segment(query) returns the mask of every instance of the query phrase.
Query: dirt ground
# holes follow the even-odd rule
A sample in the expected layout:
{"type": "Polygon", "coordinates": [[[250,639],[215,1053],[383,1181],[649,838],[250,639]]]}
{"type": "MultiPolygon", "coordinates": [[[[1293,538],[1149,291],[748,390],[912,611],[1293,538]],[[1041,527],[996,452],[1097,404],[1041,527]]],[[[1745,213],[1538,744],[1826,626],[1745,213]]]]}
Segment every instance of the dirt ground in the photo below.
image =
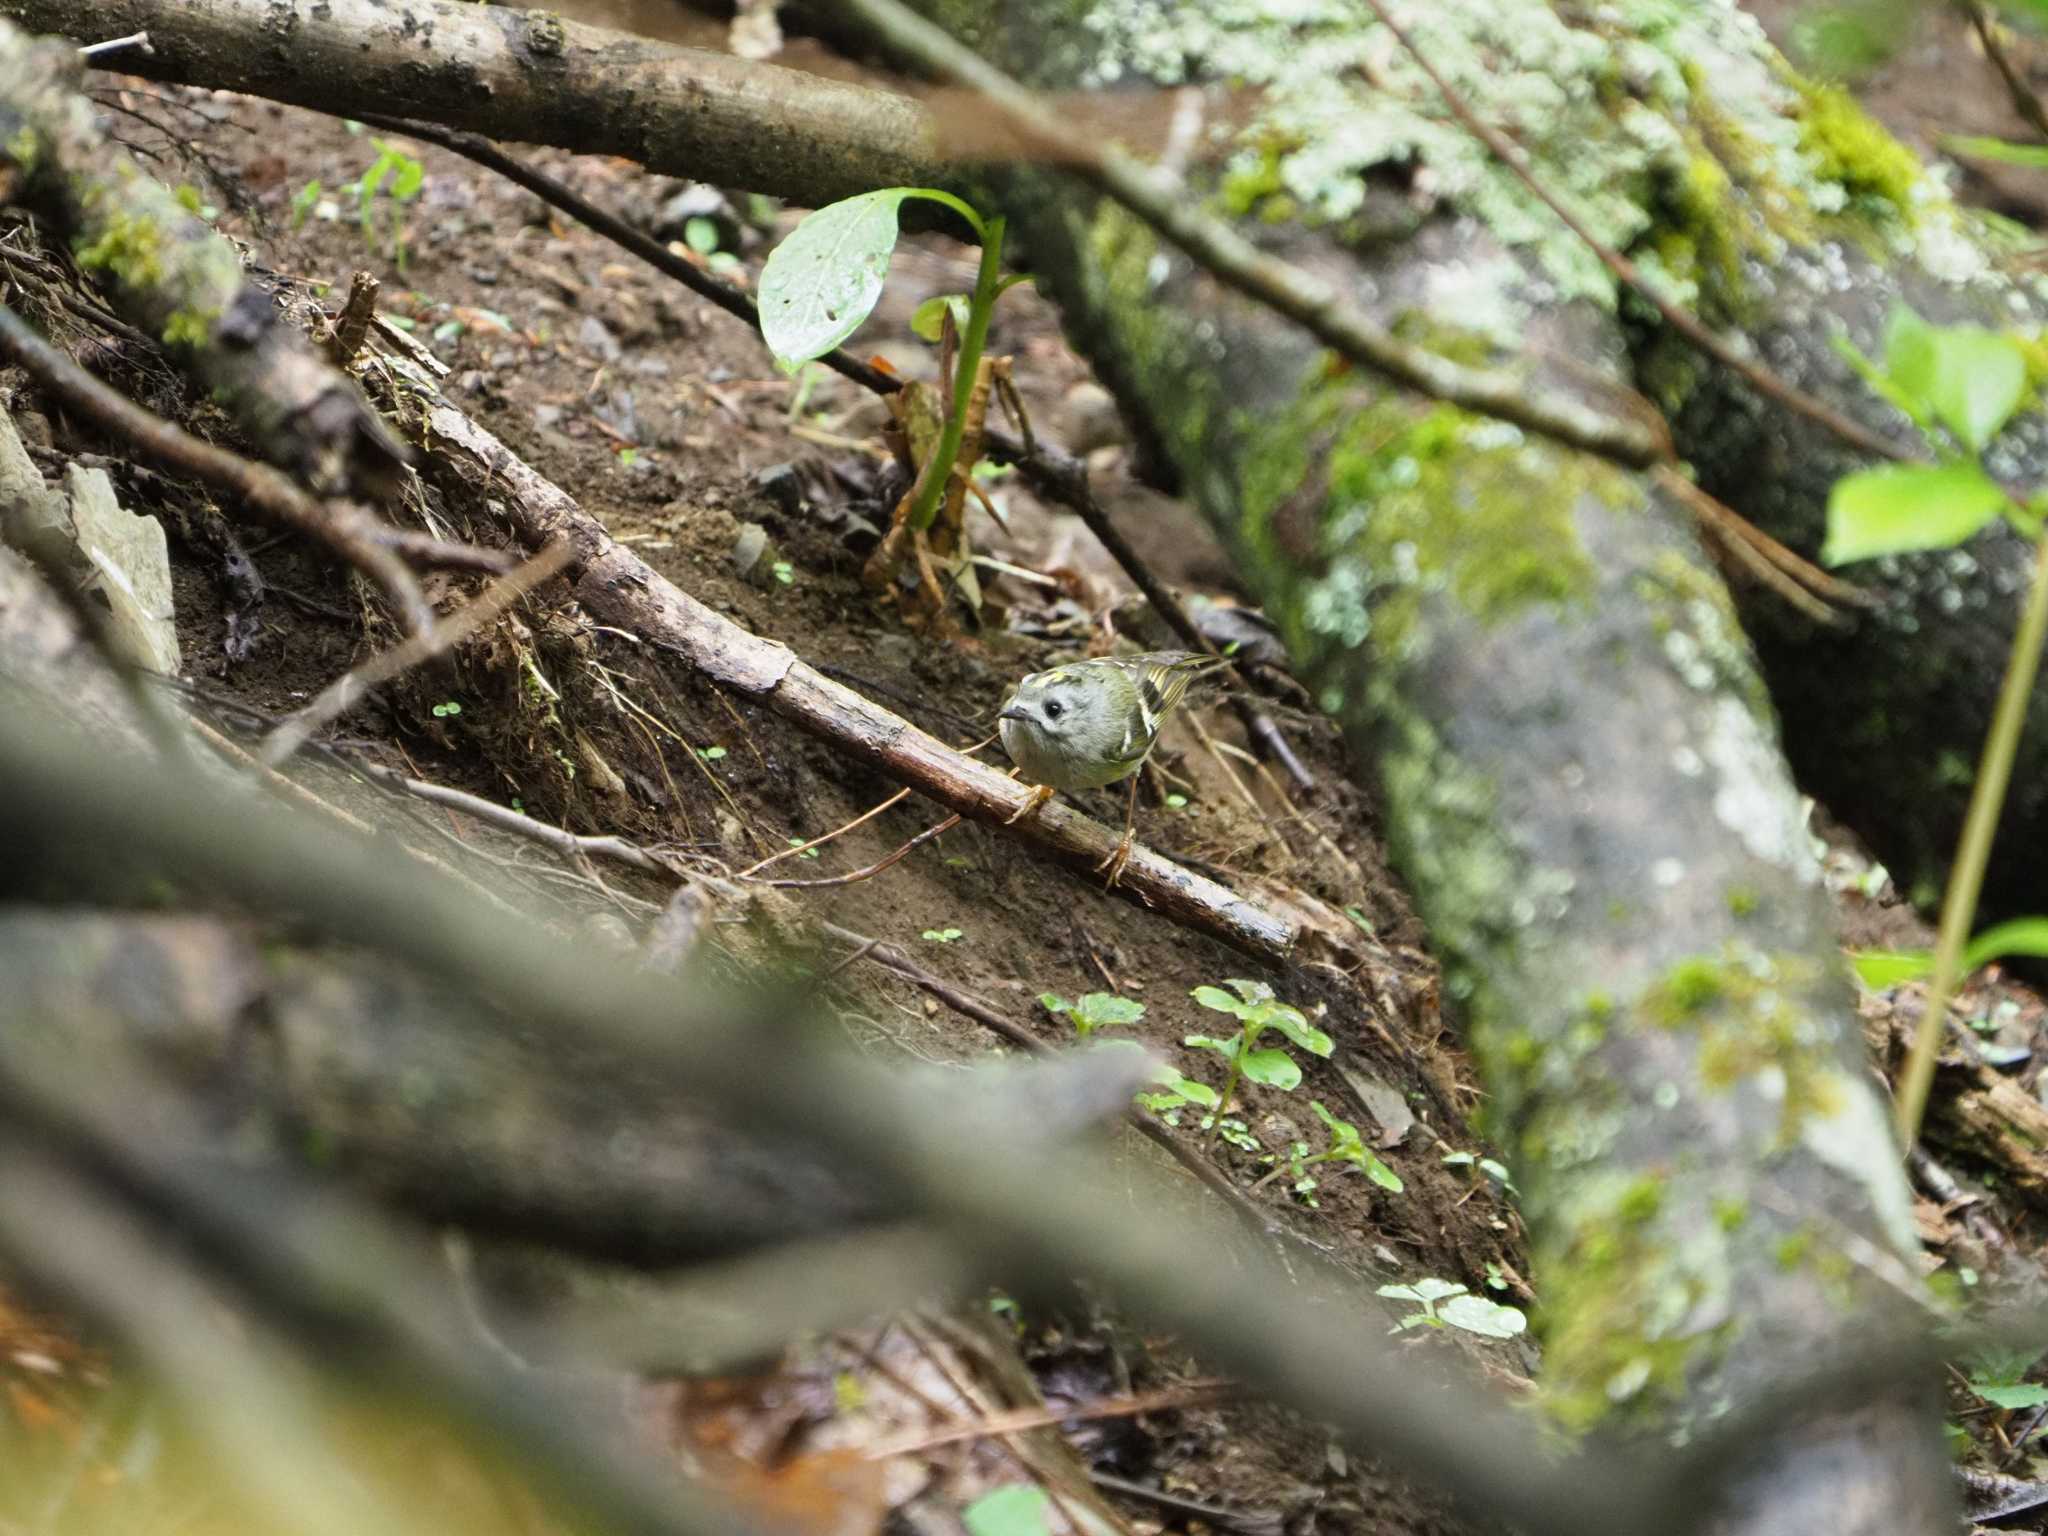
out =
{"type": "MultiPolygon", "coordinates": [[[[881,406],[833,374],[786,379],[745,327],[461,157],[399,141],[425,167],[416,201],[373,198],[366,227],[349,188],[381,154],[378,133],[293,109],[134,85],[102,91],[120,130],[166,179],[195,185],[217,220],[295,302],[333,307],[357,268],[383,280],[382,309],[448,365],[447,395],[687,592],[950,741],[979,740],[1016,676],[1108,645],[1118,622],[1152,645],[1121,576],[1078,522],[1003,476],[986,483],[1005,520],[971,513],[987,601],[951,638],[914,633],[858,579],[881,504],[881,406]]],[[[1520,1307],[1533,1302],[1514,1199],[1472,1160],[1496,1155],[1467,1126],[1480,1094],[1440,1007],[1436,974],[1335,733],[1298,711],[1279,712],[1317,787],[1305,793],[1250,757],[1235,717],[1207,696],[1173,727],[1139,798],[1139,838],[1229,883],[1275,899],[1301,891],[1350,918],[1286,969],[1262,971],[980,826],[957,827],[869,881],[784,891],[785,910],[887,941],[1056,1045],[1072,1037],[1037,997],[1110,992],[1146,1005],[1129,1035],[1212,1083],[1216,1058],[1180,1042],[1220,1024],[1189,992],[1251,976],[1308,1013],[1336,1042],[1294,1093],[1247,1088],[1240,1145],[1176,1127],[1299,1238],[1376,1284],[1436,1277],[1520,1307]],[[1358,1126],[1403,1190],[1327,1163],[1299,1190],[1284,1163],[1291,1144],[1324,1145],[1311,1102],[1358,1126]]],[[[896,787],[635,643],[540,603],[355,712],[340,730],[351,751],[581,832],[618,833],[729,876],[854,818],[896,787]]],[[[236,732],[289,711],[392,637],[352,582],[307,548],[232,525],[198,493],[129,475],[123,489],[171,531],[180,643],[200,704],[236,732]]],[[[1098,1468],[1302,1530],[1421,1531],[1445,1528],[1436,1506],[1346,1458],[1319,1431],[1251,1407],[1200,1405],[1150,1417],[1142,1430],[1083,1441],[1098,1468]]],[[[1114,420],[1044,304],[1026,289],[1004,301],[990,346],[1009,357],[1034,424],[1091,454],[1106,503],[1159,575],[1186,591],[1237,602],[1228,562],[1191,509],[1134,482],[1114,420]]],[[[594,964],[646,931],[669,889],[631,871],[591,880],[455,811],[418,810],[421,835],[467,845],[506,880],[590,932],[594,964]]],[[[17,1431],[31,1438],[78,1419],[108,1374],[62,1330],[0,1307],[0,1368],[17,1431]]],[[[964,1063],[996,1048],[988,1032],[878,969],[855,965],[838,978],[848,1024],[873,1049],[964,1063]]],[[[1107,1319],[1033,1318],[1027,1355],[1054,1402],[1127,1388],[1131,1359],[1159,1385],[1185,1364],[1118,1340],[1107,1319]]],[[[972,253],[933,237],[901,249],[881,309],[851,344],[915,378],[934,375],[935,351],[908,330],[920,301],[972,285],[972,253]]],[[[1965,37],[1943,33],[1929,70],[1888,82],[1876,99],[1924,137],[1941,126],[1935,108],[2000,99],[1965,37]],[[1949,70],[1988,82],[1958,93],[1949,70]]],[[[689,214],[632,166],[535,151],[530,159],[589,197],[687,246],[689,214]]],[[[1925,1233],[1951,1272],[2007,1262],[2031,1270],[2039,1240],[2032,1208],[1999,1195],[1979,1185],[2005,1230],[2003,1258],[1963,1232],[1963,1206],[1923,1202],[1925,1233]]],[[[826,847],[762,873],[813,881],[864,868],[941,817],[914,797],[826,847]]],[[[1922,931],[1841,837],[1832,863],[1853,940],[1898,942],[1922,931]]],[[[91,367],[207,431],[221,423],[150,359],[101,339],[78,349],[91,367]]],[[[722,237],[728,274],[748,281],[792,215],[712,199],[695,210],[722,237]]],[[[2034,999],[1992,983],[1971,996],[2028,1079],[2048,1052],[2034,999]]],[[[1981,1463],[2038,1476],[2011,1416],[1959,1391],[1954,1406],[1981,1463]]],[[[1509,1392],[1523,1389],[1535,1352],[1418,1328],[1415,1350],[1471,1349],[1509,1392]]],[[[1132,1503],[1134,1529],[1205,1529],[1202,1518],[1132,1503]]],[[[53,420],[48,453],[121,452],[53,420]]],[[[1121,797],[1102,794],[1088,808],[1113,823],[1121,797]]],[[[2018,132],[1973,118],[1962,132],[2018,132]]]]}

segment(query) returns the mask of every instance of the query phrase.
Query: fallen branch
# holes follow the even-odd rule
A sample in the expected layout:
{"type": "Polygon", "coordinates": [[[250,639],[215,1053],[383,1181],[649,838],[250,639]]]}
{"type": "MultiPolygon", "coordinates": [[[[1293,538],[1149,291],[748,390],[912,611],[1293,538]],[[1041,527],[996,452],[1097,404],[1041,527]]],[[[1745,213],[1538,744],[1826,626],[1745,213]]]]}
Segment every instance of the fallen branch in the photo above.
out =
{"type": "MultiPolygon", "coordinates": [[[[1029,803],[1029,791],[995,769],[976,762],[798,659],[787,646],[754,635],[689,596],[617,541],[577,503],[437,394],[431,379],[396,357],[391,365],[429,398],[421,414],[427,474],[480,501],[487,495],[519,541],[535,549],[561,538],[572,548],[573,594],[592,616],[683,659],[715,682],[757,701],[844,752],[970,819],[998,826],[1029,803]]],[[[1284,957],[1295,938],[1291,926],[1224,887],[1139,846],[1116,892],[1196,931],[1269,961],[1284,957]]],[[[1092,870],[1113,852],[1117,836],[1090,818],[1054,803],[1004,830],[1072,866],[1092,870]]]]}
{"type": "Polygon", "coordinates": [[[118,55],[110,66],[155,80],[234,90],[347,116],[368,112],[428,117],[494,137],[554,143],[577,152],[624,156],[658,172],[776,193],[812,207],[880,186],[930,184],[945,177],[940,135],[927,108],[902,95],[705,50],[679,47],[572,22],[545,10],[479,6],[454,0],[330,0],[290,7],[284,24],[267,0],[97,0],[83,12],[74,0],[3,0],[0,10],[33,30],[64,34],[87,15],[94,29],[118,26],[150,31],[154,52],[146,58],[118,55]],[[288,46],[273,35],[288,24],[288,46]]]}
{"type": "MultiPolygon", "coordinates": [[[[518,185],[741,321],[758,337],[761,328],[758,306],[747,292],[678,256],[641,231],[546,174],[479,137],[415,119],[358,113],[357,120],[428,142],[464,156],[518,185]]],[[[1164,621],[1190,650],[1219,654],[1171,590],[1154,576],[1093,494],[1085,464],[1062,450],[986,427],[982,438],[987,458],[1015,466],[1036,493],[1075,512],[1164,621]]],[[[1234,679],[1226,690],[1249,735],[1280,763],[1299,787],[1312,791],[1315,781],[1272,719],[1234,679]]],[[[903,379],[871,365],[840,347],[814,360],[878,395],[891,395],[902,387],[903,379]]]]}
{"type": "MultiPolygon", "coordinates": [[[[146,461],[169,473],[192,476],[232,496],[261,517],[316,539],[374,581],[418,631],[432,624],[432,615],[410,570],[385,541],[375,520],[353,502],[318,502],[279,471],[193,437],[118,394],[85,371],[6,308],[0,306],[0,355],[26,370],[50,396],[119,439],[146,461]]],[[[408,552],[423,558],[448,557],[445,563],[466,565],[494,558],[488,553],[416,537],[405,541],[408,552]]]]}

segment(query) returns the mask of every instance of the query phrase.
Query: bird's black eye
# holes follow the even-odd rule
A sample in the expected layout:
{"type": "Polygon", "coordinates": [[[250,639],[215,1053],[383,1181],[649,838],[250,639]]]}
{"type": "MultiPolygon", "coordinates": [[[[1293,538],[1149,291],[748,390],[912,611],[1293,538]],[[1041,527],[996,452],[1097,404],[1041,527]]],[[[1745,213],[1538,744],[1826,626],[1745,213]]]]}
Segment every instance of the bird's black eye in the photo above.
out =
{"type": "Polygon", "coordinates": [[[1064,711],[1064,706],[1057,701],[1049,701],[1045,707],[1045,713],[1048,719],[1057,719],[1064,711]]]}

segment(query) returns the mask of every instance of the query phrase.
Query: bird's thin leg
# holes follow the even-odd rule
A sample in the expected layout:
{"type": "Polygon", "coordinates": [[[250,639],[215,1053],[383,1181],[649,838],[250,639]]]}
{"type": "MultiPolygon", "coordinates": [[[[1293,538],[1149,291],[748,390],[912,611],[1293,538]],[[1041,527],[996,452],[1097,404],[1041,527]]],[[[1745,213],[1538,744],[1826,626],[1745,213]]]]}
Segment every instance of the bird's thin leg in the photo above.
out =
{"type": "Polygon", "coordinates": [[[1117,848],[1096,867],[1098,872],[1109,871],[1105,889],[1112,889],[1117,885],[1132,852],[1136,793],[1141,774],[1131,775],[1125,824],[1117,848]]]}
{"type": "Polygon", "coordinates": [[[1038,811],[1056,792],[1052,787],[1040,785],[1033,788],[1031,796],[1023,807],[1004,820],[1005,825],[1013,824],[1038,811]]]}

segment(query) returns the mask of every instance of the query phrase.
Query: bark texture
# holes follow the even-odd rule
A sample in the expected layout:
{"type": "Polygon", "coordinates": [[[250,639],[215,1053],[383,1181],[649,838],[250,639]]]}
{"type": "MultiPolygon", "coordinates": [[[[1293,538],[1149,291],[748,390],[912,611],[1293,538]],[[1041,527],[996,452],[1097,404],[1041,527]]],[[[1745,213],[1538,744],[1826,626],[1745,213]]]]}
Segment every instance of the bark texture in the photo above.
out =
{"type": "Polygon", "coordinates": [[[568,21],[552,13],[445,0],[93,0],[4,0],[0,12],[33,31],[71,35],[85,42],[147,29],[154,54],[123,53],[115,66],[157,80],[237,90],[345,116],[369,112],[419,117],[496,137],[630,158],[663,173],[737,186],[771,186],[802,203],[824,203],[880,185],[927,183],[940,175],[925,110],[908,99],[703,50],[674,47],[568,21]]]}

